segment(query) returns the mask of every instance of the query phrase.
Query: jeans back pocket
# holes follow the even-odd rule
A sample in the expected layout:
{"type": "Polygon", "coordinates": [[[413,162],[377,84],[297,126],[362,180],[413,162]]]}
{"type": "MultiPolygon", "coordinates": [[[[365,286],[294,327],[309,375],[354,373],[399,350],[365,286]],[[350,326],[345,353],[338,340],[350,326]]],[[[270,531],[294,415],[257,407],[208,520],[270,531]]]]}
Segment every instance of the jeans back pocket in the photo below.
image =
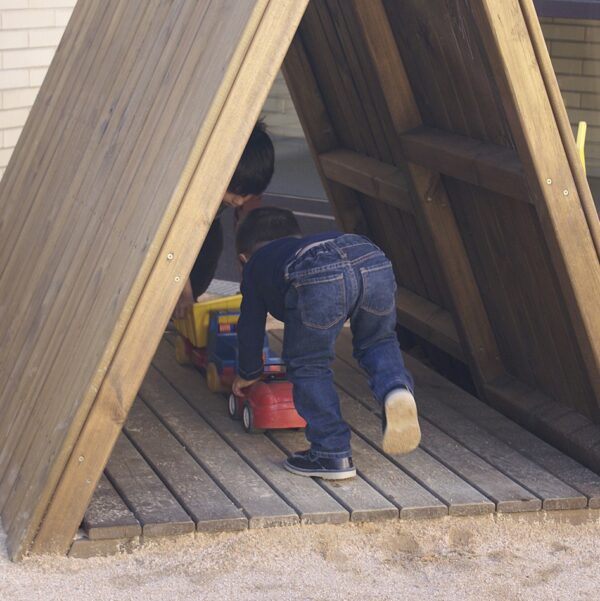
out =
{"type": "Polygon", "coordinates": [[[360,308],[370,313],[377,315],[386,315],[395,309],[395,293],[397,288],[391,263],[387,263],[368,268],[360,268],[363,285],[363,294],[360,308]]]}
{"type": "Polygon", "coordinates": [[[334,326],[341,320],[346,320],[346,299],[344,279],[343,273],[332,275],[324,275],[317,277],[313,276],[293,283],[298,296],[298,306],[303,325],[313,328],[322,329],[327,329],[334,326]]]}

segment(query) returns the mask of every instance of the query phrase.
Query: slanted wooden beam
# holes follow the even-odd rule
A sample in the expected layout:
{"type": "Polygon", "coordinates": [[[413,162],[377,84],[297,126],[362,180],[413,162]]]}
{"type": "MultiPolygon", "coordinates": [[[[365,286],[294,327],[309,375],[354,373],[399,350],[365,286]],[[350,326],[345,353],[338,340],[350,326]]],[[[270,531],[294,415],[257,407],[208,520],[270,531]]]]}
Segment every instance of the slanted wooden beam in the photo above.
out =
{"type": "MultiPolygon", "coordinates": [[[[416,215],[431,241],[447,286],[461,342],[478,388],[482,393],[484,382],[494,380],[505,371],[491,326],[447,194],[437,170],[428,169],[409,161],[408,170],[415,192],[411,197],[416,215]]],[[[366,48],[369,55],[395,131],[399,136],[422,126],[423,122],[385,10],[380,0],[354,0],[351,4],[359,33],[360,41],[366,48]]]]}
{"type": "Polygon", "coordinates": [[[450,312],[405,288],[399,287],[396,296],[398,323],[405,327],[427,341],[459,360],[465,362],[464,354],[462,350],[457,331],[450,312]]]}
{"type": "Polygon", "coordinates": [[[343,185],[409,213],[413,212],[408,183],[402,171],[394,165],[390,165],[358,153],[346,150],[336,150],[319,155],[319,160],[324,173],[328,179],[343,185]]]}
{"type": "Polygon", "coordinates": [[[531,202],[525,183],[523,169],[517,153],[512,149],[427,127],[420,127],[400,136],[403,151],[407,160],[442,174],[527,202],[531,202]]]}
{"type": "Polygon", "coordinates": [[[500,96],[517,150],[523,158],[523,165],[540,225],[540,233],[547,245],[550,260],[558,281],[568,315],[595,395],[586,408],[588,415],[597,418],[600,412],[600,312],[597,307],[600,296],[600,265],[594,239],[597,222],[586,215],[587,185],[583,184],[582,164],[577,160],[565,161],[565,153],[575,155],[574,139],[561,134],[557,116],[565,110],[554,94],[549,97],[548,93],[555,85],[547,86],[550,77],[549,68],[545,67],[546,81],[537,58],[546,55],[530,0],[509,0],[499,3],[492,0],[484,0],[474,4],[473,14],[484,47],[489,57],[491,71],[498,84],[500,96]]]}

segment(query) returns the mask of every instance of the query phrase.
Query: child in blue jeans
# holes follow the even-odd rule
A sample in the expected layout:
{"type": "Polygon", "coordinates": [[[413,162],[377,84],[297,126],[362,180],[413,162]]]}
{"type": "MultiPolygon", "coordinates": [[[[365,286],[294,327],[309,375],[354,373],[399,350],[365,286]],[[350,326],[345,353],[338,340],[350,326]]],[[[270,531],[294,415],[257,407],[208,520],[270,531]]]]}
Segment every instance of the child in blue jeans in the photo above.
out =
{"type": "Polygon", "coordinates": [[[267,313],[284,322],[283,357],[293,389],[294,402],[298,413],[308,422],[305,433],[311,449],[294,454],[285,461],[284,468],[296,474],[334,480],[353,477],[356,473],[351,456],[350,429],[343,419],[330,365],[334,359],[336,338],[348,317],[353,335],[353,354],[369,377],[369,384],[375,397],[384,407],[383,450],[391,454],[407,453],[419,446],[420,434],[411,376],[405,369],[396,335],[395,295],[396,285],[391,264],[380,249],[365,237],[351,234],[329,233],[302,237],[295,217],[290,211],[273,207],[264,207],[252,210],[238,228],[235,244],[243,267],[241,315],[238,324],[239,366],[232,392],[241,396],[242,389],[258,380],[262,373],[262,349],[267,313]]]}

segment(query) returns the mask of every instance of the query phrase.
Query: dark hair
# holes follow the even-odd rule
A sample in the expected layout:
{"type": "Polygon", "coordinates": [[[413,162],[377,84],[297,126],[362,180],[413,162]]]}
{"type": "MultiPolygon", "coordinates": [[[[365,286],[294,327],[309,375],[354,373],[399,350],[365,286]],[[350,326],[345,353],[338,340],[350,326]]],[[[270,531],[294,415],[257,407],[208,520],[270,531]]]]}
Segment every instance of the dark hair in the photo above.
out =
{"type": "Polygon", "coordinates": [[[248,141],[228,187],[226,191],[243,196],[250,194],[261,194],[267,187],[272,177],[274,169],[274,149],[271,139],[266,131],[266,127],[260,119],[255,126],[248,141]]]}
{"type": "Polygon", "coordinates": [[[236,248],[238,254],[251,254],[258,244],[290,236],[301,236],[299,225],[293,213],[289,210],[277,207],[266,206],[253,209],[238,226],[236,236],[236,248]]]}

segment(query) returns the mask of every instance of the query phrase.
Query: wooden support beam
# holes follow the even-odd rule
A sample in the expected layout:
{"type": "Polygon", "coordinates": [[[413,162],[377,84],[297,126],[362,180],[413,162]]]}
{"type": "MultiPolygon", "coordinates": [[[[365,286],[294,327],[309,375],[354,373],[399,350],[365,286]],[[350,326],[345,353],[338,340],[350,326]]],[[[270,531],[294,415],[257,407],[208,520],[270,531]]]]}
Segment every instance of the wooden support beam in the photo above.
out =
{"type": "Polygon", "coordinates": [[[576,152],[574,139],[562,136],[557,120],[558,99],[552,106],[548,85],[549,71],[545,68],[546,82],[538,61],[542,56],[548,64],[547,54],[532,12],[531,0],[506,0],[500,3],[490,0],[472,2],[473,15],[489,59],[494,78],[497,82],[506,116],[527,177],[544,241],[547,245],[552,266],[558,280],[567,312],[596,398],[589,401],[588,414],[597,418],[600,413],[600,312],[597,307],[600,296],[600,264],[593,234],[597,226],[591,229],[585,208],[586,185],[582,185],[582,165],[576,160],[565,160],[565,152],[576,152]]]}
{"type": "Polygon", "coordinates": [[[398,323],[457,359],[464,362],[465,360],[456,329],[450,312],[403,287],[399,287],[396,296],[398,323]]]}
{"type": "MultiPolygon", "coordinates": [[[[446,192],[438,172],[424,168],[414,163],[409,163],[409,173],[416,193],[412,195],[415,213],[429,235],[441,268],[451,300],[461,343],[470,366],[478,389],[482,391],[484,382],[492,380],[504,373],[504,369],[493,332],[446,192]]],[[[381,0],[353,0],[352,5],[361,40],[367,49],[395,131],[399,136],[424,125],[384,7],[381,0]]]]}
{"type": "Polygon", "coordinates": [[[526,187],[523,170],[517,153],[512,149],[427,127],[421,127],[400,136],[403,152],[408,161],[457,179],[527,202],[531,202],[526,187]]]}
{"type": "Polygon", "coordinates": [[[321,154],[318,158],[325,175],[331,180],[409,213],[413,212],[408,183],[402,170],[395,166],[377,160],[358,153],[346,150],[337,150],[321,154]]]}

